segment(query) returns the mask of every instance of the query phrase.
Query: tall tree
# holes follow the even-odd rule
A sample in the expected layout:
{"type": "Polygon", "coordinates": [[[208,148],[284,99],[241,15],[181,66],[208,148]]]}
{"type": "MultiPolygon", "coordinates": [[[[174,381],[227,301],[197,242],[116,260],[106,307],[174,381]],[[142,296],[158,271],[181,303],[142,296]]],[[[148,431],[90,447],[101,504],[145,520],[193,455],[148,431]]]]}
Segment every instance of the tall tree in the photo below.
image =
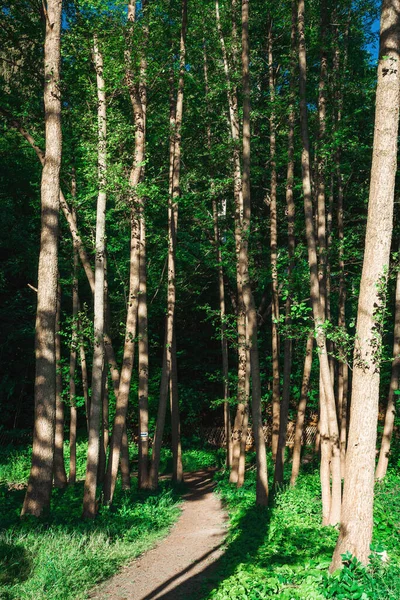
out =
{"type": "Polygon", "coordinates": [[[348,551],[366,564],[369,559],[373,520],[374,477],[382,340],[382,331],[385,307],[385,300],[393,221],[394,188],[397,165],[397,145],[400,95],[400,71],[398,67],[400,52],[400,0],[383,0],[381,12],[380,41],[373,150],[365,248],[358,306],[356,337],[354,354],[351,409],[341,523],[339,537],[333,556],[331,570],[341,567],[341,555],[348,551]]]}
{"type": "Polygon", "coordinates": [[[98,36],[94,33],[93,40],[93,59],[96,72],[97,91],[98,143],[98,184],[99,188],[96,213],[96,253],[95,276],[94,305],[94,350],[92,372],[92,390],[90,408],[88,449],[83,504],[83,516],[87,518],[94,518],[97,512],[96,503],[96,495],[100,442],[100,416],[102,403],[103,381],[103,374],[105,355],[104,337],[105,327],[105,304],[104,300],[105,266],[105,249],[106,245],[105,234],[106,203],[107,133],[106,96],[103,72],[103,56],[99,47],[98,36]]]}
{"type": "Polygon", "coordinates": [[[250,75],[249,65],[250,61],[249,36],[249,0],[242,0],[242,73],[243,95],[243,141],[242,154],[243,176],[242,186],[243,196],[243,233],[239,255],[239,269],[243,292],[243,297],[246,311],[251,369],[252,391],[252,409],[253,431],[256,448],[256,468],[257,472],[256,495],[256,502],[260,505],[268,505],[268,486],[265,442],[262,424],[261,397],[261,388],[257,332],[257,315],[250,283],[249,272],[248,247],[248,239],[250,231],[251,203],[250,170],[250,75]]]}
{"type": "Polygon", "coordinates": [[[300,111],[302,146],[302,178],[308,259],[310,272],[310,294],[315,326],[315,334],[319,352],[321,387],[320,405],[321,409],[321,424],[327,425],[323,432],[325,437],[329,436],[332,453],[332,494],[329,489],[329,482],[324,476],[320,482],[324,485],[323,494],[323,508],[324,520],[333,524],[340,522],[341,492],[339,437],[335,399],[326,347],[326,336],[324,326],[325,317],[323,308],[321,304],[316,243],[314,228],[314,221],[311,182],[310,147],[308,125],[308,115],[306,91],[307,73],[307,65],[305,35],[305,17],[304,0],[299,0],[298,7],[298,47],[299,69],[300,111]]]}
{"type": "Polygon", "coordinates": [[[49,507],[53,473],[53,461],[55,426],[56,382],[55,332],[57,305],[58,239],[58,224],[60,193],[60,175],[62,142],[61,123],[60,66],[60,41],[62,0],[48,0],[46,8],[44,56],[44,96],[46,152],[42,174],[41,187],[41,231],[39,260],[35,347],[36,370],[35,379],[35,417],[33,439],[32,466],[21,514],[39,516],[49,507]]]}
{"type": "Polygon", "coordinates": [[[176,349],[174,342],[175,337],[176,271],[176,253],[178,214],[178,202],[180,194],[181,138],[181,132],[183,113],[184,85],[187,21],[187,0],[182,0],[182,18],[180,40],[179,69],[179,77],[176,101],[170,92],[170,133],[168,223],[168,274],[167,309],[163,363],[160,387],[160,395],[156,431],[154,436],[152,460],[150,475],[150,484],[152,488],[157,488],[161,446],[164,427],[168,391],[170,387],[174,454],[174,479],[179,482],[183,476],[180,454],[179,414],[178,399],[175,374],[170,384],[173,363],[176,359],[172,355],[176,349]]]}

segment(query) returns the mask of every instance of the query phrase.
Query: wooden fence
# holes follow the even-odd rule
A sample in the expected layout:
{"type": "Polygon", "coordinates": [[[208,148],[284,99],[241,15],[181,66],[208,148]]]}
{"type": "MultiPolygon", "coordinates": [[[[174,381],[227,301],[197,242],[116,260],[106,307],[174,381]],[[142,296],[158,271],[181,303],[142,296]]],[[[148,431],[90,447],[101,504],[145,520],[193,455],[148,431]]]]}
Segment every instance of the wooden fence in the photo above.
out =
{"type": "MultiPolygon", "coordinates": [[[[202,434],[204,440],[211,445],[217,447],[226,447],[226,439],[224,427],[209,427],[203,429],[202,434]]],[[[315,443],[318,427],[316,423],[310,423],[304,427],[302,441],[302,445],[314,445],[315,443]]],[[[287,427],[286,446],[292,447],[294,445],[295,429],[295,422],[289,422],[287,427]]],[[[271,445],[272,437],[272,427],[268,425],[264,425],[263,429],[264,433],[264,437],[267,445],[271,445]]],[[[254,440],[251,426],[249,427],[247,435],[246,446],[248,449],[254,445],[254,440]]]]}

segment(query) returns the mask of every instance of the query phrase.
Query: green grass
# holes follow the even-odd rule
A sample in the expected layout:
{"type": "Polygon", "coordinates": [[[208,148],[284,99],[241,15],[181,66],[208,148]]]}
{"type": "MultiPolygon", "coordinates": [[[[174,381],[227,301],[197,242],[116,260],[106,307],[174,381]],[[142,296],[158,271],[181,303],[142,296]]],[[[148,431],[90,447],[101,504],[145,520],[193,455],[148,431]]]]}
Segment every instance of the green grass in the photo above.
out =
{"type": "MultiPolygon", "coordinates": [[[[113,507],[102,508],[98,516],[93,522],[83,521],[81,517],[83,490],[83,481],[62,491],[53,490],[50,514],[40,520],[28,518],[21,520],[19,516],[30,468],[31,448],[2,448],[0,454],[0,600],[76,600],[87,597],[87,591],[116,572],[121,565],[151,547],[160,538],[166,535],[180,514],[179,497],[167,481],[162,482],[157,493],[141,492],[137,490],[137,481],[133,479],[131,492],[122,492],[118,484],[113,507]]],[[[215,466],[218,460],[215,452],[200,450],[190,450],[183,453],[183,462],[185,470],[192,470],[206,466],[215,466]]],[[[77,479],[84,478],[87,445],[84,441],[77,445],[77,479]]],[[[171,452],[163,449],[160,472],[168,472],[171,462],[171,452]]],[[[138,451],[132,446],[130,454],[134,469],[138,451]]],[[[68,465],[69,449],[66,443],[65,456],[68,465]]]]}
{"type": "Polygon", "coordinates": [[[320,488],[318,472],[309,467],[310,471],[300,477],[296,488],[286,487],[276,494],[268,510],[255,507],[255,473],[253,469],[247,473],[245,485],[239,490],[229,484],[227,474],[219,473],[217,490],[228,510],[230,523],[226,551],[219,561],[215,572],[210,574],[209,591],[204,590],[201,599],[224,600],[259,600],[277,598],[284,600],[322,600],[326,598],[335,598],[343,600],[398,600],[400,596],[400,476],[390,473],[384,483],[377,485],[376,492],[373,550],[378,551],[386,550],[390,558],[389,564],[384,564],[375,552],[370,566],[367,570],[355,561],[347,561],[345,569],[333,576],[328,576],[328,569],[337,537],[337,531],[334,527],[321,527],[321,509],[320,488]]]}

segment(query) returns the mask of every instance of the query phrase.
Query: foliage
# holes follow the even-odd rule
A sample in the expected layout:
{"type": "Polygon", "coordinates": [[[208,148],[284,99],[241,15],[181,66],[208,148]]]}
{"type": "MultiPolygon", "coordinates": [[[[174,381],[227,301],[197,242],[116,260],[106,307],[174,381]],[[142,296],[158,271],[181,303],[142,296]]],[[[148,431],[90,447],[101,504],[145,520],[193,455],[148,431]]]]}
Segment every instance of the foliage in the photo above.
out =
{"type": "MultiPolygon", "coordinates": [[[[0,519],[0,599],[5,600],[24,600],[42,598],[53,600],[75,600],[86,597],[87,591],[97,583],[115,573],[122,564],[148,549],[161,537],[165,535],[179,515],[179,498],[167,482],[162,482],[159,491],[155,493],[137,491],[137,481],[133,479],[131,491],[125,492],[117,485],[115,504],[110,508],[102,508],[94,521],[82,521],[81,516],[83,481],[64,490],[53,490],[50,514],[41,519],[27,518],[20,520],[19,516],[30,464],[30,449],[25,449],[1,451],[0,501],[2,508],[0,519]]],[[[82,477],[87,444],[81,442],[78,446],[78,476],[82,477]]]]}
{"type": "Polygon", "coordinates": [[[249,471],[244,486],[239,490],[230,486],[226,473],[218,475],[217,491],[228,510],[230,522],[226,551],[218,563],[217,572],[211,576],[213,590],[201,597],[216,600],[257,600],[277,598],[284,600],[321,600],[325,598],[335,598],[343,600],[378,600],[398,598],[400,593],[400,510],[398,488],[400,481],[399,476],[391,472],[386,482],[377,484],[376,494],[374,540],[371,564],[367,569],[351,556],[344,557],[344,569],[330,576],[328,570],[337,536],[336,528],[321,526],[320,486],[318,473],[314,471],[301,475],[295,487],[284,487],[275,494],[270,506],[267,510],[254,507],[254,471],[249,471]],[[384,552],[389,556],[388,562],[383,562],[384,552]]]}

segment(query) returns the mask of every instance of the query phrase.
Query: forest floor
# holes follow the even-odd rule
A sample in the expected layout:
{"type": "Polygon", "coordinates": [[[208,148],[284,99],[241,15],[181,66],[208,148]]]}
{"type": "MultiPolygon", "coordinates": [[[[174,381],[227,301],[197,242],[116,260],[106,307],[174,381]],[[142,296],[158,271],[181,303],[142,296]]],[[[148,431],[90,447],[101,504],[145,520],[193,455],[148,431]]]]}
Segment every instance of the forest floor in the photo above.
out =
{"type": "Polygon", "coordinates": [[[124,568],[117,574],[91,593],[89,597],[94,600],[180,600],[195,599],[205,586],[204,571],[210,576],[213,566],[222,554],[222,548],[226,534],[226,524],[227,516],[222,507],[220,499],[213,493],[214,485],[213,478],[214,472],[211,468],[184,474],[187,491],[183,495],[184,502],[181,515],[168,537],[159,542],[157,546],[124,568]]]}

